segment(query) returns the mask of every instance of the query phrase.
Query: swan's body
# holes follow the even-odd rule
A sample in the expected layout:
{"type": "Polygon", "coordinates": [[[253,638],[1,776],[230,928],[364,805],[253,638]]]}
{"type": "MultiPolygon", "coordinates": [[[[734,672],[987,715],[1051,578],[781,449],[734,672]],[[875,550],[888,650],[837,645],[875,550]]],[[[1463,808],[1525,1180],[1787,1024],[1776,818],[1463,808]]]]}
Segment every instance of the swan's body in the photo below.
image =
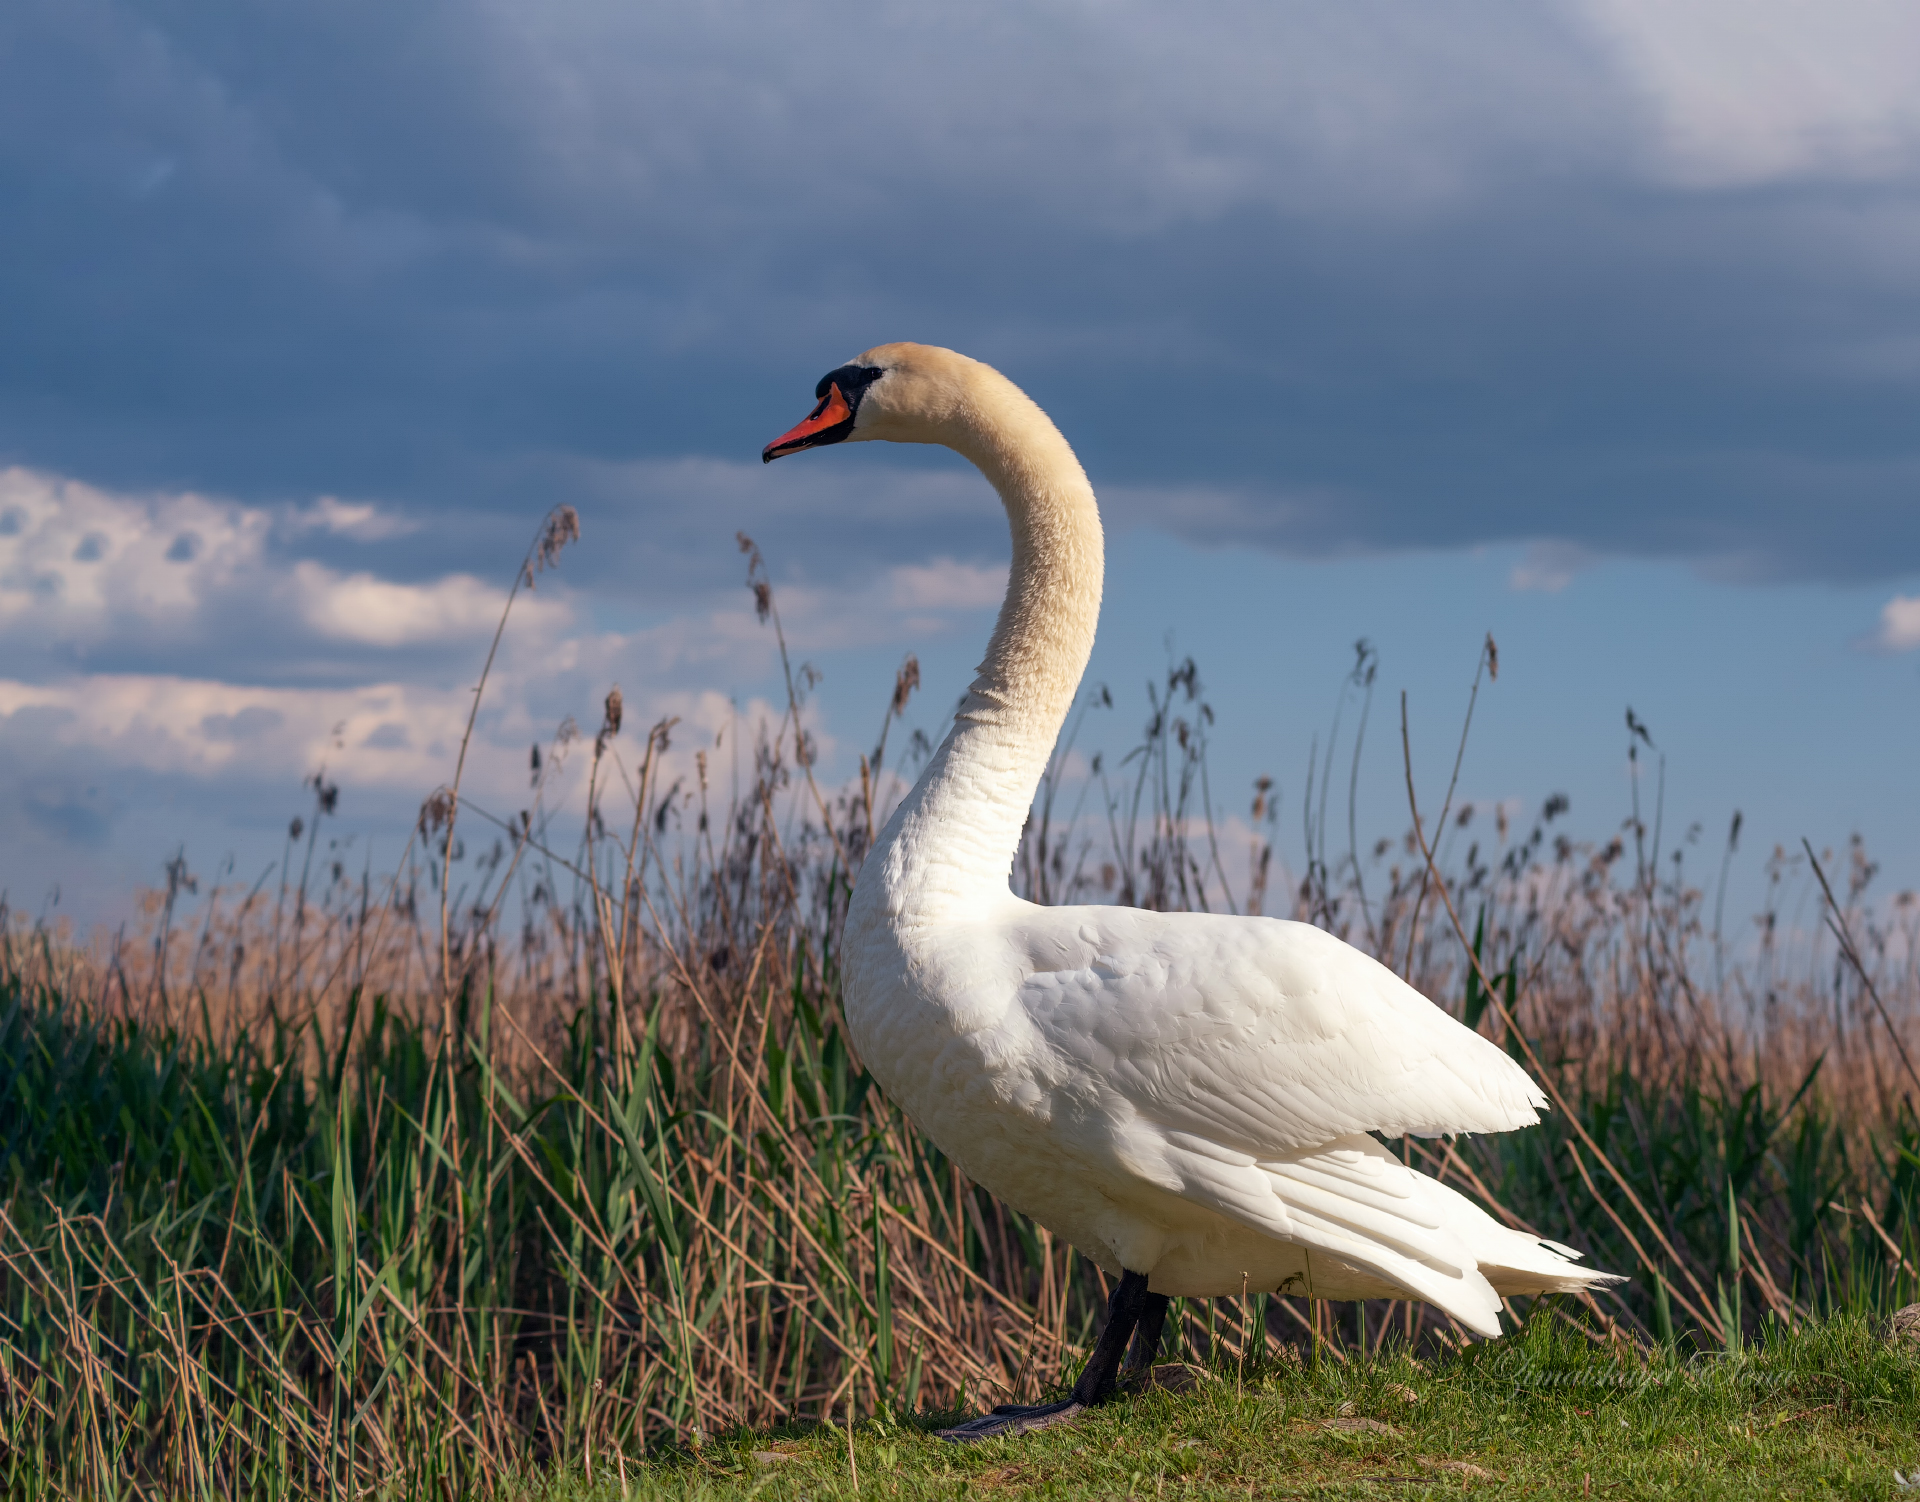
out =
{"type": "Polygon", "coordinates": [[[1451,1189],[1407,1167],[1367,1134],[1494,1132],[1532,1124],[1546,1099],[1517,1064],[1362,953],[1311,925],[1265,918],[1158,913],[1102,906],[1042,908],[1012,896],[1008,879],[1027,812],[1091,651],[1102,589],[1102,532],[1092,489],[1066,441],[1037,405],[993,369],[943,349],[892,344],[874,349],[820,382],[821,408],[765,455],[851,438],[944,443],[975,463],[1003,497],[1014,537],[1009,589],[987,655],[947,737],[868,855],[849,907],[844,943],[846,1019],[862,1058],[890,1097],[972,1178],[1112,1272],[1142,1275],[1152,1295],[1216,1296],[1284,1289],[1332,1298],[1413,1297],[1433,1302],[1478,1333],[1498,1333],[1499,1295],[1580,1289],[1611,1279],[1573,1264],[1569,1251],[1507,1229],[1451,1189]]]}

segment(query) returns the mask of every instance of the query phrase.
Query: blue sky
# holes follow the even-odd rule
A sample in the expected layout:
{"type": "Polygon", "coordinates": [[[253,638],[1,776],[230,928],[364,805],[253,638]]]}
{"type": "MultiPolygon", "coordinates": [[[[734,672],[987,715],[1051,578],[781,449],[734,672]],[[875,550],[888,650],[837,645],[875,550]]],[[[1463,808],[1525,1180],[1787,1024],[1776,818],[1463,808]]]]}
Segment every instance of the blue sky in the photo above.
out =
{"type": "MultiPolygon", "coordinates": [[[[1627,810],[1623,709],[1631,702],[1668,754],[1670,820],[1719,833],[1740,806],[1750,849],[1864,833],[1893,886],[1920,884],[1912,763],[1920,708],[1920,18],[1898,3],[1234,4],[809,5],[201,4],[20,0],[0,13],[0,878],[15,905],[112,918],[182,843],[197,870],[265,865],[319,765],[343,785],[341,833],[395,852],[420,798],[440,777],[513,562],[548,504],[577,505],[587,535],[517,619],[484,719],[476,793],[517,798],[527,743],[622,684],[632,724],[678,712],[690,744],[773,691],[772,658],[741,587],[736,528],[764,545],[799,653],[823,669],[817,723],[840,757],[866,741],[901,655],[926,662],[925,723],[961,688],[996,600],[1006,544],[990,495],[949,456],[852,449],[759,466],[757,448],[804,412],[817,375],[867,345],[900,337],[947,344],[1001,366],[1052,411],[1096,479],[1114,545],[1096,673],[1119,696],[1111,747],[1128,744],[1167,642],[1199,659],[1219,713],[1215,783],[1232,802],[1264,770],[1293,798],[1358,636],[1378,644],[1385,704],[1407,689],[1430,778],[1441,774],[1480,637],[1495,631],[1505,671],[1484,703],[1464,786],[1481,803],[1569,792],[1580,832],[1604,839],[1627,810]]],[[[1394,748],[1378,719],[1364,807],[1380,834],[1401,827],[1394,748]]]]}

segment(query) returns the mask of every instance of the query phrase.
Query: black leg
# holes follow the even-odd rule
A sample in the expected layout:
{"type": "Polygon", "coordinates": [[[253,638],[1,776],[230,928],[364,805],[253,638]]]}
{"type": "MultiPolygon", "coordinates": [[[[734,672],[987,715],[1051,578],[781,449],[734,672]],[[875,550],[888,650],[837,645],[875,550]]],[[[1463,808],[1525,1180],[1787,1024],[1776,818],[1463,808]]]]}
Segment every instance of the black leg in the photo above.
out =
{"type": "Polygon", "coordinates": [[[1129,1373],[1150,1371],[1159,1352],[1170,1300],[1168,1296],[1148,1292],[1141,1310],[1125,1369],[1129,1373]]]}
{"type": "Polygon", "coordinates": [[[1085,1406],[1095,1406],[1113,1393],[1122,1358],[1138,1324],[1146,1302],[1154,1297],[1147,1291],[1147,1275],[1125,1271],[1111,1298],[1107,1325],[1073,1392],[1074,1400],[1085,1406]]]}
{"type": "Polygon", "coordinates": [[[1151,1314],[1155,1324],[1154,1346],[1157,1350],[1159,1324],[1164,1318],[1167,1300],[1148,1291],[1146,1274],[1125,1271],[1110,1299],[1108,1323],[1070,1397],[1062,1402],[1040,1405],[1000,1405],[987,1415],[938,1433],[949,1441],[968,1442],[1045,1427],[1069,1420],[1112,1397],[1123,1355],[1144,1314],[1151,1314]]]}

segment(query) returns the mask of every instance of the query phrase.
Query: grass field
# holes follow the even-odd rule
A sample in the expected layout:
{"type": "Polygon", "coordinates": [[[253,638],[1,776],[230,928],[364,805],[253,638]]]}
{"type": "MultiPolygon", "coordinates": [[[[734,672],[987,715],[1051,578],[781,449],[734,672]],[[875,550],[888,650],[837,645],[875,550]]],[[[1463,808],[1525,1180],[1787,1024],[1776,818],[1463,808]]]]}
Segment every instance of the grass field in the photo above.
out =
{"type": "MultiPolygon", "coordinates": [[[[1344,849],[1328,790],[1368,722],[1373,678],[1362,653],[1304,799],[1308,866],[1277,886],[1271,785],[1252,789],[1249,849],[1227,852],[1205,773],[1211,710],[1190,662],[1152,686],[1142,741],[1045,782],[1014,875],[1033,899],[1289,914],[1342,933],[1525,1062],[1556,1102],[1541,1127],[1483,1139],[1387,1144],[1415,1164],[1634,1281],[1565,1308],[1512,1307],[1526,1334],[1476,1346],[1428,1307],[1384,1300],[1337,1306],[1268,1293],[1176,1304],[1162,1357],[1210,1371],[1188,1395],[1147,1395],[1069,1430],[955,1452],[910,1418],[1034,1398],[1085,1353],[1105,1302],[1102,1277],[1040,1226],[973,1186],[874,1089],[839,1022],[835,941],[858,862],[920,747],[888,749],[918,677],[904,665],[858,778],[837,789],[816,782],[800,668],[786,716],[746,730],[742,782],[718,794],[719,745],[684,745],[670,721],[631,733],[616,691],[590,738],[569,720],[534,754],[527,809],[500,814],[436,789],[391,880],[345,872],[321,843],[338,791],[316,776],[275,882],[246,892],[202,891],[179,861],[139,935],[98,944],[0,917],[0,1489],[11,1498],[446,1498],[594,1488],[806,1497],[860,1493],[1211,1490],[1253,1496],[1471,1487],[1682,1495],[1885,1494],[1914,1429],[1912,1360],[1875,1339],[1873,1323],[1920,1296],[1920,1079],[1904,1045],[1920,1007],[1920,902],[1873,900],[1867,851],[1773,853],[1769,901],[1742,943],[1725,939],[1717,897],[1739,824],[1718,862],[1662,832],[1657,769],[1617,833],[1576,840],[1559,799],[1534,812],[1411,807],[1405,840],[1344,849]]],[[[777,605],[748,544],[755,600],[777,632],[777,605]]],[[[562,517],[528,556],[529,571],[568,541],[562,517]]]]}
{"type": "Polygon", "coordinates": [[[1686,1361],[1593,1341],[1547,1319],[1461,1356],[1428,1362],[1400,1353],[1311,1366],[1295,1361],[1167,1369],[1192,1387],[1137,1395],[1067,1428],[961,1448],[931,1437],[932,1419],[880,1414],[846,1428],[817,1424],[728,1439],[652,1462],[601,1455],[591,1480],[579,1469],[510,1486],[506,1495],[529,1498],[733,1498],[1178,1497],[1310,1498],[1427,1495],[1671,1498],[1884,1497],[1901,1491],[1896,1475],[1920,1468],[1920,1363],[1863,1320],[1844,1318],[1793,1332],[1771,1331],[1737,1357],[1686,1361]]]}

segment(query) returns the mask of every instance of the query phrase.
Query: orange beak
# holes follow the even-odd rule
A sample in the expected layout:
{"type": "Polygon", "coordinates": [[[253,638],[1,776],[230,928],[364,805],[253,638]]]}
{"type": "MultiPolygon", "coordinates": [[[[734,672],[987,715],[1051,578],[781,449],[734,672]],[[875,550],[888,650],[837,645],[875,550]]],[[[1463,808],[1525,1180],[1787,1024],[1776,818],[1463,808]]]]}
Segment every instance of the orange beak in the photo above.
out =
{"type": "Polygon", "coordinates": [[[807,418],[763,449],[763,463],[785,455],[844,438],[851,430],[854,414],[838,384],[834,384],[807,418]]]}

